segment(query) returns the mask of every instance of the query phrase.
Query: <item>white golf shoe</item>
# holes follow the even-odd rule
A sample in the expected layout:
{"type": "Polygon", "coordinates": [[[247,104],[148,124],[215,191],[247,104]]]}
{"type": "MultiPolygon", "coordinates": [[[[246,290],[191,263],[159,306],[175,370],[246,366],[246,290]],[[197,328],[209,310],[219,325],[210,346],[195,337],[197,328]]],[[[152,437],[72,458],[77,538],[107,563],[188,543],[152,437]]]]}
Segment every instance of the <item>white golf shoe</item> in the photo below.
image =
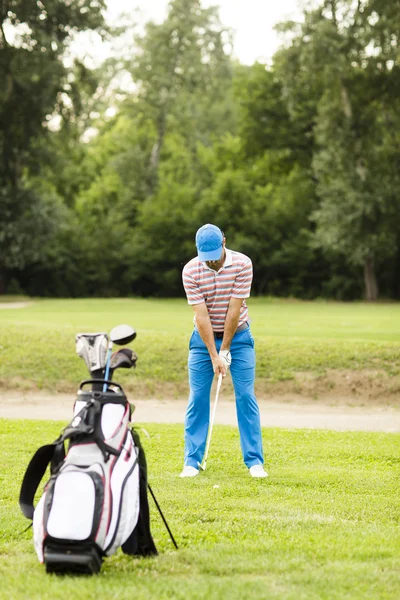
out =
{"type": "Polygon", "coordinates": [[[199,474],[199,470],[194,467],[186,465],[185,465],[182,471],[179,476],[180,477],[182,478],[187,477],[194,477],[199,474]]]}
{"type": "Polygon", "coordinates": [[[268,473],[264,470],[264,468],[262,464],[256,464],[258,465],[253,465],[249,470],[250,473],[253,478],[263,478],[268,477],[268,473]]]}

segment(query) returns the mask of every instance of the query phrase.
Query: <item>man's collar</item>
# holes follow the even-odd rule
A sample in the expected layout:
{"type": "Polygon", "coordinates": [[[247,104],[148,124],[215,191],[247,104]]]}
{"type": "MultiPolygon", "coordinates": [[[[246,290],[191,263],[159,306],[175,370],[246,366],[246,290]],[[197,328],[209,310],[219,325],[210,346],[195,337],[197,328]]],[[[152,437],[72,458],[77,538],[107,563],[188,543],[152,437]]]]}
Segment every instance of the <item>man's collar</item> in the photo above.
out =
{"type": "Polygon", "coordinates": [[[224,268],[232,265],[232,253],[229,249],[225,248],[226,253],[225,260],[223,267],[224,268]]]}
{"type": "MultiPolygon", "coordinates": [[[[223,266],[220,268],[218,272],[225,268],[226,267],[228,267],[232,265],[232,251],[226,248],[225,249],[225,260],[223,266]]],[[[207,269],[215,272],[214,270],[209,267],[206,263],[207,262],[202,262],[202,265],[207,269]]]]}

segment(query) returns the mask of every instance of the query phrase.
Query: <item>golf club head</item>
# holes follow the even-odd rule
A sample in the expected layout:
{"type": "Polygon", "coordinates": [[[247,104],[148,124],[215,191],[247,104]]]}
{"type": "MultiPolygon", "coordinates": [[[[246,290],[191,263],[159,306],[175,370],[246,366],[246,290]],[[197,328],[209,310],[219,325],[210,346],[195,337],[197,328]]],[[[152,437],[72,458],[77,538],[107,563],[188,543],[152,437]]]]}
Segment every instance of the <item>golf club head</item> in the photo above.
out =
{"type": "Polygon", "coordinates": [[[132,350],[128,348],[123,348],[111,354],[110,365],[110,370],[114,370],[118,368],[135,368],[136,366],[137,357],[136,353],[132,350]]]}
{"type": "Polygon", "coordinates": [[[114,344],[121,345],[128,344],[136,338],[136,332],[130,325],[122,324],[113,328],[110,333],[110,339],[114,344]]]}
{"type": "Polygon", "coordinates": [[[79,356],[84,359],[89,372],[97,371],[105,368],[108,343],[108,337],[106,333],[101,332],[99,333],[78,333],[75,338],[76,342],[76,351],[79,356]]]}

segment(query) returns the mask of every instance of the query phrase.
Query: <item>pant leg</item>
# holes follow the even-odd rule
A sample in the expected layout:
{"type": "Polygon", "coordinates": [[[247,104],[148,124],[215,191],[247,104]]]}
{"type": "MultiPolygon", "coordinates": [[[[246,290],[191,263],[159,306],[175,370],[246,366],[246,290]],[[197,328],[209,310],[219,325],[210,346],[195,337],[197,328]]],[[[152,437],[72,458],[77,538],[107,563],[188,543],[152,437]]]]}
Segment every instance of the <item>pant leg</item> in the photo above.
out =
{"type": "Polygon", "coordinates": [[[210,415],[210,393],[214,375],[211,358],[208,351],[197,330],[194,330],[190,341],[189,348],[188,369],[190,392],[185,421],[185,439],[184,464],[198,468],[198,463],[201,463],[205,451],[210,415]]]}
{"type": "Polygon", "coordinates": [[[241,446],[244,462],[248,468],[254,465],[264,463],[263,454],[262,437],[259,408],[257,402],[254,391],[255,369],[255,359],[254,340],[251,334],[250,328],[245,330],[234,335],[231,345],[231,351],[232,361],[230,369],[235,393],[237,414],[241,446]]]}

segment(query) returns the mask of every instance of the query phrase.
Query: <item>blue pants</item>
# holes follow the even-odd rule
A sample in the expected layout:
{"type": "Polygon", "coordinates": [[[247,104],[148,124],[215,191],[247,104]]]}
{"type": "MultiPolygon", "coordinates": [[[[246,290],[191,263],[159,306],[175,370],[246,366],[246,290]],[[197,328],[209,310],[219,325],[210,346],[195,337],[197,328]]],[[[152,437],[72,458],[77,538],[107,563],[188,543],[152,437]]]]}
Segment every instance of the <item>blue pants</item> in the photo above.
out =
{"type": "MultiPolygon", "coordinates": [[[[257,464],[263,464],[262,436],[259,410],[254,391],[255,367],[255,358],[254,341],[249,327],[233,336],[230,349],[232,360],[230,369],[235,393],[237,415],[242,453],[245,464],[249,468],[257,464]]],[[[210,417],[210,393],[214,376],[212,362],[208,351],[198,332],[195,328],[190,339],[188,366],[190,394],[185,420],[185,445],[184,464],[197,468],[204,456],[210,417]]],[[[216,347],[219,352],[222,340],[216,339],[216,347]]]]}

